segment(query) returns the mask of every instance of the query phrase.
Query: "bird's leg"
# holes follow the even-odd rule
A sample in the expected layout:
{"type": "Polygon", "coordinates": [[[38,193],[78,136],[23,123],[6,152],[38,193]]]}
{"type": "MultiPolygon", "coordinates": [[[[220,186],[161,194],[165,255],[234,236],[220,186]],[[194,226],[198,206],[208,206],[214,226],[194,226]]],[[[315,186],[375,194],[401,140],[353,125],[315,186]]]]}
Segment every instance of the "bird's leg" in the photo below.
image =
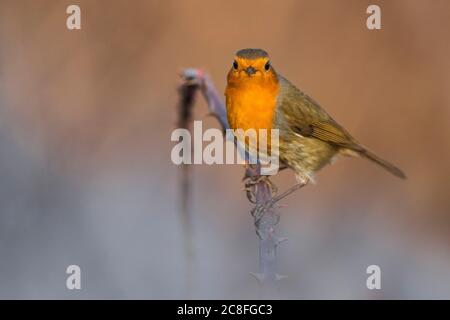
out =
{"type": "Polygon", "coordinates": [[[254,218],[256,228],[258,236],[262,236],[259,231],[260,230],[259,225],[261,219],[264,215],[267,210],[271,209],[270,201],[261,201],[261,195],[265,194],[266,199],[271,199],[275,196],[277,192],[277,188],[269,178],[268,176],[263,176],[259,175],[257,171],[252,170],[252,167],[247,167],[246,173],[243,179],[245,182],[245,191],[247,192],[247,196],[250,202],[256,204],[251,213],[254,218]]]}
{"type": "MultiPolygon", "coordinates": [[[[288,189],[282,193],[274,197],[270,200],[263,204],[256,205],[254,209],[252,210],[252,214],[255,220],[255,225],[257,225],[265,213],[267,211],[270,209],[278,202],[301,188],[307,184],[303,182],[299,182],[288,189]]],[[[274,215],[276,219],[275,224],[279,223],[280,215],[275,211],[274,215]]]]}
{"type": "Polygon", "coordinates": [[[269,178],[268,176],[261,176],[252,167],[247,164],[246,171],[243,181],[245,182],[245,187],[244,189],[250,202],[256,204],[251,212],[254,219],[257,232],[260,237],[259,231],[259,225],[263,216],[269,211],[273,211],[274,220],[274,224],[278,223],[280,218],[279,214],[273,210],[273,206],[279,201],[305,185],[305,183],[298,183],[281,194],[277,195],[278,189],[269,178]],[[270,199],[263,202],[257,198],[258,190],[261,188],[267,191],[262,191],[267,195],[266,199],[270,199]],[[268,196],[266,192],[269,192],[268,196]]]}
{"type": "MultiPolygon", "coordinates": [[[[252,209],[251,213],[254,218],[257,233],[259,229],[259,224],[261,219],[267,211],[271,210],[273,206],[274,202],[271,201],[273,200],[269,200],[262,203],[255,202],[256,206],[252,209]]],[[[273,199],[277,193],[277,188],[274,183],[270,180],[268,176],[261,176],[257,178],[258,184],[254,188],[262,188],[266,189],[269,194],[268,198],[273,199]],[[261,183],[264,184],[265,185],[261,185],[261,183]]],[[[280,219],[275,219],[278,220],[280,219]]]]}
{"type": "Polygon", "coordinates": [[[294,185],[279,195],[275,196],[272,200],[271,199],[272,205],[278,202],[284,198],[288,196],[294,192],[305,186],[307,184],[304,182],[299,182],[294,185]]]}
{"type": "MultiPolygon", "coordinates": [[[[282,193],[285,195],[275,201],[273,200],[277,199],[276,194],[278,193],[278,189],[276,185],[266,176],[258,176],[258,182],[263,181],[267,184],[269,189],[271,192],[271,196],[272,200],[268,201],[261,205],[257,205],[251,212],[255,220],[256,227],[262,217],[266,211],[270,209],[276,202],[280,200],[284,197],[293,192],[292,190],[289,194],[282,193]]],[[[279,169],[279,171],[289,168],[287,165],[282,164],[279,169]]],[[[275,213],[276,220],[275,224],[277,224],[280,218],[279,214],[275,213]]],[[[253,201],[249,199],[252,203],[256,203],[256,197],[254,197],[253,201]]],[[[249,178],[247,170],[245,179],[249,178]]],[[[249,193],[246,187],[247,192],[247,196],[249,197],[249,193]]],[[[253,195],[257,194],[255,192],[253,195]]],[[[247,183],[246,186],[247,188],[247,183]]]]}
{"type": "Polygon", "coordinates": [[[267,184],[269,188],[270,191],[271,189],[272,196],[275,196],[277,192],[277,188],[275,184],[266,176],[252,176],[247,170],[246,173],[243,179],[243,180],[245,184],[244,191],[246,191],[247,196],[248,200],[252,203],[256,203],[256,196],[258,184],[263,183],[267,184]]]}
{"type": "Polygon", "coordinates": [[[256,203],[256,188],[255,186],[257,182],[256,181],[258,177],[255,172],[252,172],[256,169],[249,165],[247,161],[246,160],[245,169],[245,174],[242,180],[244,182],[245,186],[243,190],[247,192],[246,193],[248,200],[252,203],[256,203]]]}
{"type": "MultiPolygon", "coordinates": [[[[294,185],[279,195],[273,198],[272,201],[272,205],[273,205],[289,195],[298,190],[306,185],[306,183],[304,182],[299,182],[294,185]]],[[[281,214],[277,213],[275,215],[276,221],[276,223],[277,225],[280,219],[280,215],[281,214]]]]}

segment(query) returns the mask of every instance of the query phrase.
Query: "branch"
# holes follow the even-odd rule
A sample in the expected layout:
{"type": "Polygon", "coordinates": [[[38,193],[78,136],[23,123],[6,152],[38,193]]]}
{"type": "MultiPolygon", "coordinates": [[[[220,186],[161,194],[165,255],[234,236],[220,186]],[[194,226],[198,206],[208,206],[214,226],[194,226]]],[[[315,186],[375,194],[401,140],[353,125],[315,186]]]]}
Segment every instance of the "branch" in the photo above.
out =
{"type": "Polygon", "coordinates": [[[207,74],[202,71],[198,69],[186,69],[182,72],[181,76],[184,81],[184,85],[190,86],[195,88],[200,89],[208,105],[209,113],[215,117],[219,122],[221,126],[223,131],[229,128],[226,109],[224,104],[220,98],[215,87],[207,74]]]}
{"type": "MultiPolygon", "coordinates": [[[[256,277],[260,284],[261,288],[261,298],[272,298],[275,296],[276,282],[282,278],[277,274],[276,255],[277,246],[284,240],[275,236],[275,228],[279,220],[279,217],[272,206],[267,206],[268,203],[272,203],[277,188],[271,183],[267,176],[260,176],[260,165],[247,165],[245,176],[247,196],[250,201],[255,204],[255,208],[251,211],[254,216],[256,232],[259,237],[259,272],[251,274],[256,277]],[[260,215],[254,215],[259,209],[260,215]]],[[[224,132],[229,128],[225,104],[219,96],[215,87],[207,74],[197,69],[185,69],[181,75],[183,81],[182,88],[186,86],[200,90],[208,105],[209,113],[217,118],[224,132]]]]}

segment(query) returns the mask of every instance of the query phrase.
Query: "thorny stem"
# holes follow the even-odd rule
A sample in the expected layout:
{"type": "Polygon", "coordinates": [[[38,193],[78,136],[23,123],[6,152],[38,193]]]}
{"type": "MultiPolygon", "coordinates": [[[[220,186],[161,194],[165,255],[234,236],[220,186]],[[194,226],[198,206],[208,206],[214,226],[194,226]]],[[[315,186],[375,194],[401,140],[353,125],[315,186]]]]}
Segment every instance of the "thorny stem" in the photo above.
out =
{"type": "MultiPolygon", "coordinates": [[[[260,175],[260,169],[259,165],[255,165],[246,167],[246,188],[248,199],[256,205],[252,212],[259,208],[261,214],[254,216],[256,232],[259,237],[259,273],[252,273],[257,279],[261,287],[260,298],[271,298],[275,297],[276,282],[282,277],[277,274],[277,260],[276,253],[277,247],[282,240],[275,235],[275,228],[279,220],[279,218],[273,206],[276,188],[267,177],[260,175]]],[[[185,69],[181,75],[183,81],[180,87],[180,93],[184,92],[192,94],[192,90],[186,90],[187,87],[191,88],[199,89],[207,102],[210,114],[216,117],[224,131],[229,128],[225,106],[208,75],[197,69],[185,69]]],[[[181,98],[183,101],[183,94],[181,98]]]]}
{"type": "Polygon", "coordinates": [[[261,179],[259,166],[248,166],[246,170],[246,176],[250,181],[249,191],[255,199],[255,210],[262,205],[263,210],[259,216],[254,215],[256,232],[259,238],[259,272],[252,274],[258,281],[260,285],[260,298],[274,298],[276,294],[276,284],[280,277],[277,273],[277,258],[276,253],[278,245],[281,241],[276,237],[275,228],[279,220],[279,217],[272,204],[274,193],[275,195],[274,185],[267,179],[261,179]],[[253,185],[251,181],[255,182],[253,185]]]}

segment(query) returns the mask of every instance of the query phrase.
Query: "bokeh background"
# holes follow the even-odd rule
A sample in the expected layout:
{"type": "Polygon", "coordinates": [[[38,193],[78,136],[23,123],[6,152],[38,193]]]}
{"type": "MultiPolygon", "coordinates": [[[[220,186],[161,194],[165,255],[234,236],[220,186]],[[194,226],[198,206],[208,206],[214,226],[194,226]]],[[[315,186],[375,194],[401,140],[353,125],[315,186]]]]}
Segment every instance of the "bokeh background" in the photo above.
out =
{"type": "MultiPolygon", "coordinates": [[[[257,271],[258,244],[241,180],[244,171],[241,166],[195,166],[191,167],[192,222],[192,254],[186,254],[186,229],[180,214],[179,193],[180,169],[170,161],[170,134],[176,126],[178,72],[185,67],[201,67],[209,73],[221,94],[235,51],[245,47],[260,47],[268,51],[277,70],[318,101],[360,141],[405,170],[409,180],[400,181],[370,163],[359,159],[344,159],[318,173],[317,182],[286,199],[278,232],[290,240],[279,248],[280,271],[290,277],[281,286],[281,298],[450,298],[450,41],[450,2],[446,0],[343,1],[331,0],[236,1],[62,0],[1,0],[0,11],[0,298],[93,298],[257,298],[258,285],[248,272],[257,271]],[[366,268],[373,263],[382,267],[382,290],[369,291],[366,287],[366,268]],[[82,271],[82,291],[66,290],[67,265],[78,264],[82,271]],[[71,4],[81,5],[82,30],[66,30],[66,7],[71,4]],[[382,11],[382,30],[370,31],[366,28],[367,5],[378,4],[382,11]]],[[[194,118],[204,120],[204,127],[218,127],[216,121],[208,116],[204,101],[199,97],[194,118]]],[[[293,173],[286,171],[273,179],[281,190],[294,183],[293,173]]]]}

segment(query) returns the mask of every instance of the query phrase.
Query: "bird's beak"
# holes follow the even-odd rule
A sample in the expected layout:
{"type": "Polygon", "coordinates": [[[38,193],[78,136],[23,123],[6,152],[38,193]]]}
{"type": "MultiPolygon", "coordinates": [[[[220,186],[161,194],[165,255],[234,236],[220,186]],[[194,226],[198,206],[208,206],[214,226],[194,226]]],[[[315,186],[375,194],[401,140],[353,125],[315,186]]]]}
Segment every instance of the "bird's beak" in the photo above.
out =
{"type": "Polygon", "coordinates": [[[256,69],[251,66],[249,68],[248,66],[245,70],[245,72],[248,73],[246,74],[250,76],[256,73],[256,69]]]}

